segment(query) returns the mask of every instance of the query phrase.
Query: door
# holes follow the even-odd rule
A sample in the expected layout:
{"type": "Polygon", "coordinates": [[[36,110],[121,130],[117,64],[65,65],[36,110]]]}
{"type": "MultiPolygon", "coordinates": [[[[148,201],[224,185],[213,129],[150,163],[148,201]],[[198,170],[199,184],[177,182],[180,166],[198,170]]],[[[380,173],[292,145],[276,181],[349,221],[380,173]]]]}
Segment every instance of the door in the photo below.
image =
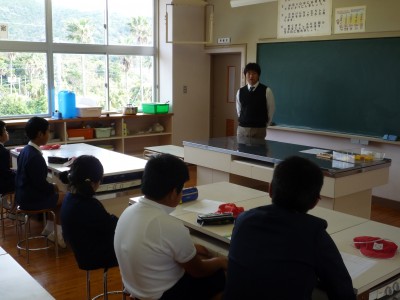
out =
{"type": "Polygon", "coordinates": [[[210,127],[210,137],[220,137],[236,135],[237,120],[236,105],[236,93],[240,86],[241,78],[241,53],[225,53],[221,54],[215,54],[211,55],[211,84],[210,127]]]}

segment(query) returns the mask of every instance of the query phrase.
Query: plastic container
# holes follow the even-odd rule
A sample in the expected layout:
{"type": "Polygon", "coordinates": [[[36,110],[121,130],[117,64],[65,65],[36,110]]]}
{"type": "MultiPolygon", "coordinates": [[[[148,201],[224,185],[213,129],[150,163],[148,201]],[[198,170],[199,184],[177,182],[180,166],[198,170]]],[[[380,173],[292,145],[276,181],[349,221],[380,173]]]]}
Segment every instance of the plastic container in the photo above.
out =
{"type": "Polygon", "coordinates": [[[95,132],[95,137],[98,138],[106,138],[111,136],[111,132],[112,128],[110,127],[107,127],[103,128],[94,128],[95,132]]]}
{"type": "Polygon", "coordinates": [[[69,91],[63,90],[58,93],[58,111],[62,113],[62,117],[65,119],[71,118],[75,118],[77,115],[76,106],[76,102],[75,93],[71,91],[69,91]]]}
{"type": "Polygon", "coordinates": [[[102,107],[78,107],[76,108],[77,112],[77,116],[80,117],[100,117],[101,115],[101,113],[102,107]]]}
{"type": "Polygon", "coordinates": [[[67,129],[68,138],[75,137],[84,137],[84,139],[93,139],[94,133],[94,132],[93,128],[80,128],[76,129],[67,129]]]}
{"type": "Polygon", "coordinates": [[[143,113],[152,114],[159,114],[168,113],[169,109],[169,104],[153,103],[142,103],[142,109],[143,113]]]}

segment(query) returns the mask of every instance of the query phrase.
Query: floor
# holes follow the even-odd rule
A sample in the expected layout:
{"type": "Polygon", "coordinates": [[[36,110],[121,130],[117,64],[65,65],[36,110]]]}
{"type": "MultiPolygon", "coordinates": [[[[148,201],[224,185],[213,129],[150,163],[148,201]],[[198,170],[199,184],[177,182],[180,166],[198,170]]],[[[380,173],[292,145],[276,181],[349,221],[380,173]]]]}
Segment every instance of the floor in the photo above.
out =
{"type": "MultiPolygon", "coordinates": [[[[0,246],[13,256],[18,263],[23,267],[51,294],[57,299],[64,300],[68,300],[85,299],[86,291],[85,271],[79,269],[76,263],[72,252],[69,248],[60,250],[59,257],[56,259],[53,251],[39,251],[31,254],[31,263],[27,266],[24,253],[18,255],[16,247],[16,238],[15,227],[6,227],[6,238],[0,238],[0,246]]],[[[400,203],[395,203],[382,199],[374,199],[372,207],[372,220],[395,226],[400,227],[400,203]]],[[[107,200],[103,204],[113,213],[118,214],[127,206],[128,198],[122,198],[117,201],[107,200]]],[[[113,268],[109,273],[109,290],[120,290],[122,286],[121,280],[118,268],[113,268]]],[[[102,289],[102,274],[101,270],[92,273],[92,296],[100,293],[102,289]]],[[[35,221],[32,225],[32,230],[39,232],[41,222],[35,221]]],[[[108,299],[121,299],[121,295],[114,295],[108,299]]],[[[6,220],[8,225],[13,224],[8,220],[6,220]]]]}

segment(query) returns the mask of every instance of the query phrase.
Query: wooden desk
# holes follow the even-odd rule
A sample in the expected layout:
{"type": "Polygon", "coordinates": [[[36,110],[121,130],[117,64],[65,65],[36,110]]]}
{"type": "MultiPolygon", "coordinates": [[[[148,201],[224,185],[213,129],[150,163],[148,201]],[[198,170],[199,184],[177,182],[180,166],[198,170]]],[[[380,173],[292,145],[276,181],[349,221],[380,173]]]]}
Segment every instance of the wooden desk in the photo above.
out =
{"type": "Polygon", "coordinates": [[[37,300],[55,299],[27,272],[8,254],[0,255],[0,289],[1,299],[14,300],[38,299],[37,300]]]}
{"type": "Polygon", "coordinates": [[[305,157],[315,162],[324,172],[324,184],[321,191],[321,200],[318,205],[327,208],[369,219],[371,211],[371,204],[372,188],[388,183],[390,159],[365,163],[349,163],[332,160],[325,160],[316,158],[316,154],[305,153],[313,147],[256,139],[241,140],[236,137],[225,137],[199,141],[184,141],[184,157],[186,162],[197,165],[197,184],[199,185],[222,181],[231,181],[231,176],[236,175],[242,178],[267,182],[271,182],[275,165],[287,157],[294,155],[305,157]]]}

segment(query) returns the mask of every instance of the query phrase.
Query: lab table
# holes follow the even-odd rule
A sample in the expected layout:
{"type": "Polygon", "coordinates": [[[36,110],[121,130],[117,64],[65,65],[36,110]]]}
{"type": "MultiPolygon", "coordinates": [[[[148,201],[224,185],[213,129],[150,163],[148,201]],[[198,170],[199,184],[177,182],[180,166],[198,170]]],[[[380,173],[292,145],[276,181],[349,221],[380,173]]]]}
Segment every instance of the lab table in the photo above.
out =
{"type": "MultiPolygon", "coordinates": [[[[353,238],[359,236],[374,236],[389,239],[400,245],[400,228],[372,221],[366,218],[359,217],[320,207],[316,207],[308,213],[328,221],[327,231],[331,236],[342,255],[352,277],[354,289],[358,300],[389,299],[387,294],[390,289],[400,297],[400,291],[394,291],[395,286],[400,286],[400,256],[398,252],[393,259],[373,259],[364,257],[353,245],[353,238]],[[352,263],[357,264],[356,270],[360,268],[360,264],[366,265],[364,270],[357,273],[350,267],[352,263]]],[[[198,208],[202,208],[203,213],[210,213],[215,211],[212,205],[207,212],[208,199],[220,203],[232,202],[246,210],[264,205],[270,204],[271,200],[268,195],[257,195],[260,191],[254,190],[227,182],[218,183],[199,186],[199,199],[178,206],[176,212],[171,214],[183,222],[191,231],[194,242],[202,244],[211,250],[215,255],[228,256],[230,239],[234,224],[207,226],[202,226],[197,223],[198,208]],[[237,197],[231,197],[233,193],[237,197]],[[205,201],[204,206],[200,203],[205,201]]],[[[323,293],[312,299],[326,299],[323,293]]],[[[130,204],[134,202],[131,197],[130,204]]]]}
{"type": "Polygon", "coordinates": [[[34,299],[41,300],[46,300],[55,299],[51,294],[46,291],[33,277],[12,258],[12,256],[4,252],[4,250],[0,252],[0,291],[1,299],[14,300],[34,299]]]}
{"type": "Polygon", "coordinates": [[[289,156],[297,155],[309,159],[318,165],[324,173],[324,182],[321,192],[321,200],[318,205],[330,209],[365,218],[370,218],[372,189],[377,186],[383,185],[388,182],[391,159],[385,159],[353,163],[334,160],[321,159],[316,156],[317,151],[332,151],[328,149],[314,149],[313,147],[260,139],[232,137],[213,138],[204,140],[183,141],[185,162],[197,165],[197,181],[199,185],[223,181],[231,181],[233,175],[263,182],[270,183],[272,179],[274,169],[277,164],[289,156]]]}
{"type": "MultiPolygon", "coordinates": [[[[59,173],[69,170],[69,166],[61,164],[48,163],[48,157],[53,156],[65,158],[71,158],[83,155],[92,155],[99,159],[103,166],[104,170],[104,174],[103,179],[97,193],[104,194],[108,194],[133,189],[140,187],[143,171],[147,162],[147,160],[127,155],[88,144],[82,143],[78,143],[74,144],[61,145],[59,149],[51,150],[42,150],[44,158],[50,172],[49,177],[53,178],[58,176],[59,173]]],[[[12,149],[11,153],[13,165],[15,168],[17,165],[17,160],[20,150],[12,149]]]]}

